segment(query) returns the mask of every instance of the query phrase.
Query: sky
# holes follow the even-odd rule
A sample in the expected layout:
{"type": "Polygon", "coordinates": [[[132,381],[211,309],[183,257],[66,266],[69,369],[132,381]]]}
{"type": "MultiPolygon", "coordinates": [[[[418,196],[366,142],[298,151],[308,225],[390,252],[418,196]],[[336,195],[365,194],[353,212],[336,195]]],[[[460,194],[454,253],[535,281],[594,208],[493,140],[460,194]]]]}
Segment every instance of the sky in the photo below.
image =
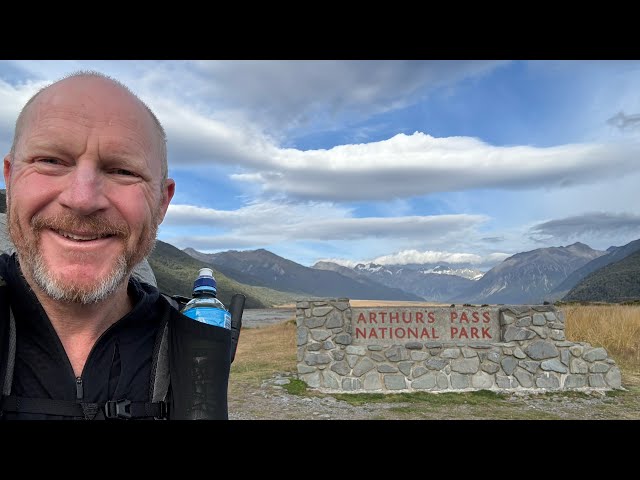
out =
{"type": "Polygon", "coordinates": [[[582,242],[599,251],[640,239],[640,61],[614,61],[354,60],[90,61],[0,61],[0,149],[5,155],[10,149],[16,117],[25,102],[43,86],[79,70],[96,70],[123,82],[154,111],[168,134],[169,176],[176,181],[176,192],[157,237],[181,249],[191,247],[203,252],[264,249],[308,267],[323,259],[351,266],[361,262],[392,264],[447,262],[454,266],[469,266],[485,271],[517,252],[582,242]]]}

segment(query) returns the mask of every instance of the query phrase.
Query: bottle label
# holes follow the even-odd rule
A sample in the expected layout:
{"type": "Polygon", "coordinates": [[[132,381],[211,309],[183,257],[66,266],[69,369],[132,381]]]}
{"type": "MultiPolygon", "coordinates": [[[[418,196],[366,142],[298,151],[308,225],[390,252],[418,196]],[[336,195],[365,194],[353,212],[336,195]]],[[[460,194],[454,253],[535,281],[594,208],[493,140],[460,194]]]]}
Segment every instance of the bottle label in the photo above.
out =
{"type": "Polygon", "coordinates": [[[231,329],[231,316],[229,312],[218,308],[202,307],[194,307],[182,313],[186,316],[203,323],[217,326],[228,329],[231,329]]]}

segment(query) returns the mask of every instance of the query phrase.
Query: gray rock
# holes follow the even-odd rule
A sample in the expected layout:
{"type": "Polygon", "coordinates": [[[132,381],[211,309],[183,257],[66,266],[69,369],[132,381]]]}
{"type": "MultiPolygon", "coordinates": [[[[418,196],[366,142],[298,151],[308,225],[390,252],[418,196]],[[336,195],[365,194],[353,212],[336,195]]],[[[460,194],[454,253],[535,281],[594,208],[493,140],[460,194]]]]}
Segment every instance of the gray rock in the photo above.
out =
{"type": "Polygon", "coordinates": [[[304,360],[307,365],[323,365],[331,362],[331,357],[325,353],[308,353],[304,356],[304,360]]]}
{"type": "Polygon", "coordinates": [[[336,336],[334,340],[335,342],[336,343],[344,345],[350,345],[352,341],[352,339],[351,335],[347,333],[343,333],[336,336]]]}
{"type": "Polygon", "coordinates": [[[349,366],[349,367],[353,368],[358,360],[359,358],[358,356],[354,355],[346,355],[346,359],[349,366]]]}
{"type": "Polygon", "coordinates": [[[501,355],[497,352],[495,351],[491,351],[493,352],[489,352],[487,356],[487,359],[495,363],[499,363],[501,355]]]}
{"type": "Polygon", "coordinates": [[[342,327],[344,324],[343,316],[341,312],[337,310],[333,310],[327,317],[326,326],[328,328],[333,328],[342,327]]]}
{"type": "Polygon", "coordinates": [[[532,326],[531,325],[530,330],[534,331],[540,338],[545,339],[547,338],[548,334],[548,330],[546,326],[532,326]]]}
{"type": "Polygon", "coordinates": [[[380,345],[370,345],[366,348],[371,351],[382,351],[384,347],[383,347],[380,345]]]}
{"type": "Polygon", "coordinates": [[[375,361],[378,362],[385,362],[386,360],[386,358],[381,354],[377,352],[375,352],[370,354],[370,358],[375,361]]]}
{"type": "Polygon", "coordinates": [[[610,365],[605,362],[595,362],[589,369],[590,373],[605,373],[610,370],[610,365]]]}
{"type": "Polygon", "coordinates": [[[430,355],[426,352],[418,351],[412,351],[411,353],[410,351],[410,356],[411,360],[416,361],[422,361],[426,360],[429,356],[430,355]]]}
{"type": "Polygon", "coordinates": [[[557,341],[565,340],[565,334],[564,330],[551,329],[549,335],[550,338],[557,341]]]}
{"type": "Polygon", "coordinates": [[[406,349],[415,350],[420,350],[423,348],[423,344],[419,342],[408,342],[404,345],[406,349]]]}
{"type": "Polygon", "coordinates": [[[329,368],[333,371],[342,376],[348,375],[350,373],[351,369],[347,363],[348,362],[342,361],[338,361],[340,362],[336,362],[329,368]]]}
{"type": "Polygon", "coordinates": [[[297,327],[297,346],[299,346],[303,345],[307,343],[307,337],[308,339],[307,333],[308,333],[307,329],[303,327],[299,327],[298,329],[297,327]]]}
{"type": "Polygon", "coordinates": [[[333,310],[333,307],[329,306],[325,306],[321,307],[316,307],[312,309],[312,315],[315,317],[320,317],[324,316],[333,310]]]}
{"type": "Polygon", "coordinates": [[[513,357],[505,357],[501,362],[501,364],[502,368],[507,375],[512,375],[515,370],[518,363],[516,359],[513,357]]]}
{"type": "Polygon", "coordinates": [[[463,347],[462,349],[462,353],[465,358],[479,357],[478,356],[478,352],[468,347],[463,347]]]}
{"type": "Polygon", "coordinates": [[[436,382],[438,389],[443,390],[445,390],[449,388],[449,384],[447,375],[442,372],[436,372],[436,382]]]}
{"type": "Polygon", "coordinates": [[[332,334],[336,335],[342,332],[344,330],[341,328],[333,328],[329,330],[331,330],[332,334]]]}
{"type": "Polygon", "coordinates": [[[331,341],[329,340],[327,340],[323,342],[322,345],[325,350],[331,350],[335,348],[335,344],[331,341]]]}
{"type": "Polygon", "coordinates": [[[432,370],[442,370],[447,364],[448,366],[448,360],[441,358],[437,357],[433,357],[431,358],[425,362],[426,367],[432,370]]]}
{"type": "Polygon", "coordinates": [[[513,324],[516,320],[514,316],[503,312],[501,316],[500,317],[500,325],[503,326],[509,325],[513,324]]]}
{"type": "Polygon", "coordinates": [[[423,375],[427,373],[428,371],[425,367],[421,366],[415,366],[413,370],[413,372],[412,376],[414,379],[418,378],[423,375]]]}
{"type": "Polygon", "coordinates": [[[325,321],[325,317],[311,317],[305,319],[305,323],[308,328],[312,329],[317,328],[324,325],[325,321]]]}
{"type": "Polygon", "coordinates": [[[410,362],[407,361],[403,362],[399,362],[398,367],[403,374],[408,377],[410,375],[413,362],[410,362]]]}
{"type": "Polygon", "coordinates": [[[394,346],[385,351],[385,355],[387,359],[393,362],[405,361],[410,359],[409,353],[404,347],[398,346],[394,346]]]}
{"type": "Polygon", "coordinates": [[[391,365],[387,364],[382,364],[377,367],[377,371],[381,373],[394,373],[399,372],[397,368],[391,365]]]}
{"type": "Polygon", "coordinates": [[[519,365],[529,372],[535,374],[539,367],[541,362],[528,360],[529,361],[521,361],[520,360],[519,365]]]}
{"type": "Polygon", "coordinates": [[[479,358],[473,358],[453,359],[451,362],[451,369],[455,372],[461,373],[470,374],[478,372],[479,364],[479,358]]]}
{"type": "Polygon", "coordinates": [[[552,329],[564,330],[565,328],[565,324],[561,322],[550,322],[548,326],[552,329]]]}
{"type": "Polygon", "coordinates": [[[618,367],[613,366],[605,375],[605,379],[608,385],[612,388],[618,389],[621,388],[621,373],[618,367]]]}
{"type": "Polygon", "coordinates": [[[359,379],[353,378],[343,378],[342,381],[342,389],[345,391],[353,391],[358,390],[361,388],[361,384],[359,379]]]}
{"type": "Polygon", "coordinates": [[[546,319],[544,314],[539,313],[535,313],[533,316],[532,322],[534,326],[544,326],[546,323],[546,319]]]}
{"type": "Polygon", "coordinates": [[[588,371],[589,367],[587,363],[582,360],[578,358],[572,358],[570,361],[570,372],[573,374],[584,374],[588,373],[588,371]]]}
{"type": "Polygon", "coordinates": [[[569,366],[569,362],[571,357],[571,355],[568,349],[564,348],[563,348],[561,349],[560,350],[560,356],[561,360],[564,365],[569,366]]]}
{"type": "Polygon", "coordinates": [[[512,356],[513,354],[513,350],[514,349],[505,347],[504,349],[503,347],[503,355],[508,356],[512,356]]]}
{"type": "Polygon", "coordinates": [[[527,316],[517,320],[515,326],[518,327],[527,327],[531,325],[532,321],[531,316],[527,316]]]}
{"type": "Polygon", "coordinates": [[[545,312],[544,315],[547,321],[554,321],[556,320],[556,316],[554,312],[545,312]]]}
{"type": "Polygon", "coordinates": [[[560,385],[559,379],[556,373],[552,372],[545,372],[535,376],[535,383],[538,388],[553,390],[559,389],[560,385]]]}
{"type": "Polygon", "coordinates": [[[362,346],[356,346],[350,345],[346,347],[345,351],[347,354],[354,355],[363,356],[365,355],[367,350],[366,347],[362,346]]]}
{"type": "Polygon", "coordinates": [[[384,383],[386,388],[390,390],[399,390],[407,388],[405,378],[403,375],[384,375],[384,383]]]}
{"type": "Polygon", "coordinates": [[[419,378],[412,381],[410,386],[415,389],[433,389],[436,385],[436,375],[433,373],[429,373],[424,375],[419,378]]]}
{"type": "Polygon", "coordinates": [[[324,387],[333,390],[340,390],[340,379],[333,372],[326,370],[322,372],[323,383],[324,387]]]}
{"type": "Polygon", "coordinates": [[[298,348],[297,351],[297,360],[298,362],[302,362],[304,358],[305,353],[304,349],[300,348],[298,348]]]}
{"type": "Polygon", "coordinates": [[[498,388],[505,389],[511,389],[519,387],[517,380],[510,376],[496,375],[496,384],[498,388]]]}
{"type": "Polygon", "coordinates": [[[353,368],[353,376],[359,377],[368,372],[376,367],[375,363],[371,359],[367,357],[362,357],[358,362],[353,368]]]}
{"type": "Polygon", "coordinates": [[[541,365],[541,369],[545,371],[551,371],[561,373],[567,373],[568,371],[566,366],[562,364],[560,360],[556,359],[551,359],[549,360],[542,361],[541,365]]]}
{"type": "Polygon", "coordinates": [[[565,313],[562,311],[558,311],[556,315],[559,322],[565,323],[565,313]]]}
{"type": "Polygon", "coordinates": [[[470,376],[453,372],[452,372],[450,377],[452,389],[463,389],[469,387],[469,380],[470,376]]]}
{"type": "Polygon", "coordinates": [[[535,336],[534,332],[527,329],[513,326],[508,326],[504,334],[503,338],[505,342],[520,341],[530,339],[535,336]]]}
{"type": "Polygon", "coordinates": [[[382,390],[382,384],[380,380],[380,375],[376,372],[368,372],[364,377],[364,389],[369,391],[374,390],[382,390]]]}
{"type": "Polygon", "coordinates": [[[322,345],[321,343],[313,342],[315,343],[311,343],[307,346],[307,350],[310,351],[318,351],[322,349],[322,345]]]}
{"type": "Polygon", "coordinates": [[[584,350],[584,346],[583,348],[581,345],[575,345],[571,347],[569,347],[569,350],[574,357],[581,357],[584,350]]]}
{"type": "Polygon", "coordinates": [[[471,377],[471,383],[474,388],[481,389],[488,389],[494,386],[493,376],[484,372],[479,372],[471,377]]]}
{"type": "Polygon", "coordinates": [[[581,388],[586,387],[587,381],[587,377],[584,375],[579,375],[569,374],[565,379],[564,388],[570,389],[581,388]]]}
{"type": "Polygon", "coordinates": [[[515,349],[514,347],[513,355],[518,359],[524,359],[526,358],[526,354],[524,353],[520,347],[516,347],[515,349]]]}
{"type": "Polygon", "coordinates": [[[589,350],[582,355],[585,361],[592,362],[601,360],[605,360],[607,357],[607,353],[605,349],[601,347],[595,348],[589,350]]]}
{"type": "Polygon", "coordinates": [[[300,374],[301,379],[311,388],[319,388],[321,384],[321,374],[320,370],[315,372],[306,374],[300,374]]]}
{"type": "Polygon", "coordinates": [[[333,350],[335,351],[331,352],[334,359],[335,360],[340,361],[344,359],[345,358],[345,354],[344,351],[338,350],[333,350]]]}
{"type": "Polygon", "coordinates": [[[330,331],[320,329],[316,329],[316,330],[311,331],[311,336],[314,340],[319,341],[323,341],[330,337],[331,335],[330,331]]]}
{"type": "Polygon", "coordinates": [[[460,352],[459,348],[447,348],[442,352],[440,356],[443,358],[451,359],[455,359],[459,357],[460,356],[460,352]]]}
{"type": "Polygon", "coordinates": [[[297,365],[297,369],[298,373],[302,374],[311,373],[315,372],[317,370],[316,367],[312,367],[307,365],[303,363],[298,363],[297,365]]]}
{"type": "Polygon", "coordinates": [[[339,301],[332,304],[337,309],[341,311],[347,310],[350,306],[349,301],[339,301]]]}
{"type": "Polygon", "coordinates": [[[326,306],[327,304],[327,302],[325,301],[313,301],[312,304],[312,306],[326,306]]]}
{"type": "Polygon", "coordinates": [[[607,387],[607,385],[605,381],[605,378],[603,374],[591,374],[588,376],[589,386],[593,388],[602,388],[607,387]]]}
{"type": "Polygon", "coordinates": [[[527,371],[519,367],[515,369],[514,375],[515,377],[522,387],[527,388],[533,388],[533,375],[527,371]]]}
{"type": "Polygon", "coordinates": [[[493,362],[485,361],[480,364],[481,370],[490,374],[494,374],[499,371],[499,366],[493,362]]]}
{"type": "Polygon", "coordinates": [[[533,342],[526,347],[525,351],[529,357],[535,360],[541,360],[555,357],[559,356],[558,349],[551,343],[546,341],[538,340],[533,342]]]}
{"type": "Polygon", "coordinates": [[[296,304],[296,308],[299,309],[305,309],[309,308],[309,302],[305,301],[298,301],[296,304]]]}

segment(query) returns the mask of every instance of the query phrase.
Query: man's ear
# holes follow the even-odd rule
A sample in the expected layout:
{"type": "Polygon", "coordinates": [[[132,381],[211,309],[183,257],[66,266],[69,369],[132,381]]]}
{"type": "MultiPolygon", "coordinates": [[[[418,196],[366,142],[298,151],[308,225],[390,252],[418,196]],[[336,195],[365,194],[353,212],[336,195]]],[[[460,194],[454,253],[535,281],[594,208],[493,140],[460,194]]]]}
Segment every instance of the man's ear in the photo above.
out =
{"type": "Polygon", "coordinates": [[[7,154],[4,158],[3,175],[4,173],[5,188],[8,189],[9,187],[9,182],[11,171],[12,158],[10,154],[7,154]]]}
{"type": "Polygon", "coordinates": [[[162,192],[163,197],[160,209],[160,216],[158,222],[158,224],[162,223],[166,214],[169,204],[174,195],[175,191],[175,181],[169,177],[167,180],[165,180],[162,192]]]}

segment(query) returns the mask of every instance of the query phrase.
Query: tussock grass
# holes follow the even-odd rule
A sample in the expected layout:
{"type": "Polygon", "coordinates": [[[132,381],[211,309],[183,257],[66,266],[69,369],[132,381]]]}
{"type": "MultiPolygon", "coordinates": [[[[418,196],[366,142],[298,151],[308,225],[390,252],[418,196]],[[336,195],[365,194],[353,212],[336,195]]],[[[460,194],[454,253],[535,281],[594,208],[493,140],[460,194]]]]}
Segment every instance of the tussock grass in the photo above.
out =
{"type": "Polygon", "coordinates": [[[231,370],[231,381],[249,381],[259,385],[263,380],[270,377],[276,372],[297,372],[296,359],[296,328],[295,323],[287,322],[262,328],[241,329],[236,355],[231,370]]]}
{"type": "Polygon", "coordinates": [[[566,321],[566,336],[568,340],[587,342],[594,346],[604,347],[620,366],[628,370],[640,372],[640,305],[567,305],[559,308],[565,313],[566,321]]]}

